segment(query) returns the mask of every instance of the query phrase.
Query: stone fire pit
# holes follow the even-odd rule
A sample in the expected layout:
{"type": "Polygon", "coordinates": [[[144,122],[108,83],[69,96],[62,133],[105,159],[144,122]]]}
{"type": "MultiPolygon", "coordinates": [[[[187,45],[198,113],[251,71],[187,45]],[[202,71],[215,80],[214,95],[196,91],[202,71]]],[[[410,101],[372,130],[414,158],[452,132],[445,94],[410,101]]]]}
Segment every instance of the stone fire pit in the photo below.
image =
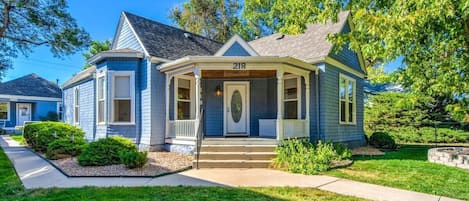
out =
{"type": "Polygon", "coordinates": [[[428,151],[428,160],[431,162],[443,164],[449,166],[451,166],[469,170],[469,148],[459,147],[442,147],[440,148],[433,148],[428,151]]]}

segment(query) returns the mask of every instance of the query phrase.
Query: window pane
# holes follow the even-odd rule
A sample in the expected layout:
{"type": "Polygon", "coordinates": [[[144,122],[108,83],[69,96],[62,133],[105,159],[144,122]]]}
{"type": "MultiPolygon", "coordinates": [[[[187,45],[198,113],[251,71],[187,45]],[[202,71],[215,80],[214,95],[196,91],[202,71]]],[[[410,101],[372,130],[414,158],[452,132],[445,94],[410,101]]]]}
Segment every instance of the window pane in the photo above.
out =
{"type": "Polygon", "coordinates": [[[104,122],[104,101],[99,101],[98,104],[98,122],[104,122]]]}
{"type": "Polygon", "coordinates": [[[77,88],[75,91],[75,105],[77,106],[81,103],[79,102],[80,100],[79,95],[79,91],[77,88]]]}
{"type": "Polygon", "coordinates": [[[291,79],[286,79],[284,82],[284,99],[296,99],[297,97],[297,79],[295,78],[291,79]]]}
{"type": "Polygon", "coordinates": [[[6,112],[0,112],[0,119],[6,120],[7,118],[8,120],[8,113],[6,112]]]}
{"type": "Polygon", "coordinates": [[[98,77],[98,99],[103,99],[104,97],[104,77],[100,77],[99,79],[98,77]]]}
{"type": "Polygon", "coordinates": [[[75,123],[78,123],[79,121],[79,107],[75,107],[74,113],[75,119],[75,123]]]}
{"type": "Polygon", "coordinates": [[[348,122],[353,122],[353,103],[349,103],[348,111],[349,110],[348,122]]]}
{"type": "Polygon", "coordinates": [[[0,104],[0,112],[7,112],[8,106],[7,104],[9,103],[3,102],[1,103],[0,104]]]}
{"type": "Polygon", "coordinates": [[[349,101],[353,101],[353,82],[349,81],[348,83],[348,87],[347,94],[348,92],[349,101]]]}
{"type": "Polygon", "coordinates": [[[341,106],[340,109],[340,120],[341,122],[345,122],[346,120],[346,105],[345,101],[340,101],[341,106]]]}
{"type": "Polygon", "coordinates": [[[284,118],[287,119],[297,119],[297,110],[298,112],[297,106],[298,102],[296,101],[286,101],[284,105],[284,118]]]}
{"type": "Polygon", "coordinates": [[[117,122],[130,122],[131,120],[131,101],[129,100],[114,100],[114,121],[117,122]]]}
{"type": "Polygon", "coordinates": [[[190,81],[188,80],[182,79],[178,79],[178,99],[185,100],[190,100],[190,81]]]}
{"type": "Polygon", "coordinates": [[[115,98],[130,98],[130,76],[116,76],[115,79],[115,89],[114,87],[115,93],[115,98]]]}
{"type": "Polygon", "coordinates": [[[179,120],[183,120],[190,119],[190,102],[188,102],[178,101],[177,106],[177,119],[179,120]]]}
{"type": "Polygon", "coordinates": [[[344,79],[340,79],[340,86],[339,91],[340,95],[340,99],[345,99],[345,81],[344,79]]]}

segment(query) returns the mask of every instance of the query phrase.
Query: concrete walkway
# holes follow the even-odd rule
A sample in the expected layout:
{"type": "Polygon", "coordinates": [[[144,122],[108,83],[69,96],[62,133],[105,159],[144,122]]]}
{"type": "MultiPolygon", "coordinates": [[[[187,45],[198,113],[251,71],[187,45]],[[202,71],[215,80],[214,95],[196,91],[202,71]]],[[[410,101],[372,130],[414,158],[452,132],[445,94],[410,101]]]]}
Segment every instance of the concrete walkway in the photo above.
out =
{"type": "Polygon", "coordinates": [[[88,178],[90,177],[81,177],[68,178],[44,160],[26,148],[21,146],[9,137],[3,135],[0,139],[0,144],[12,162],[25,188],[29,189],[57,187],[61,188],[91,186],[105,187],[114,186],[210,186],[237,187],[255,187],[278,186],[289,186],[315,188],[345,195],[349,195],[372,200],[407,201],[447,201],[455,199],[381,186],[327,176],[317,175],[305,175],[293,174],[281,171],[268,169],[209,169],[191,170],[166,176],[155,178],[104,177],[88,178]]]}

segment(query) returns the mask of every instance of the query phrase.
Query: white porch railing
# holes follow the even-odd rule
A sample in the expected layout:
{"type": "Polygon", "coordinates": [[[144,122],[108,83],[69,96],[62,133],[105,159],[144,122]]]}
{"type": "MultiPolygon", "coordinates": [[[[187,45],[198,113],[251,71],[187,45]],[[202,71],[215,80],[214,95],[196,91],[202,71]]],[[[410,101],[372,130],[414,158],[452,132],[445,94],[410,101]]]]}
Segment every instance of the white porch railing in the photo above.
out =
{"type": "Polygon", "coordinates": [[[197,120],[174,120],[169,122],[169,128],[168,137],[173,138],[186,138],[195,139],[196,135],[196,126],[197,120]]]}
{"type": "Polygon", "coordinates": [[[307,125],[307,120],[289,119],[280,120],[283,122],[283,134],[282,134],[280,139],[296,138],[309,137],[308,128],[307,130],[308,123],[307,125]]]}

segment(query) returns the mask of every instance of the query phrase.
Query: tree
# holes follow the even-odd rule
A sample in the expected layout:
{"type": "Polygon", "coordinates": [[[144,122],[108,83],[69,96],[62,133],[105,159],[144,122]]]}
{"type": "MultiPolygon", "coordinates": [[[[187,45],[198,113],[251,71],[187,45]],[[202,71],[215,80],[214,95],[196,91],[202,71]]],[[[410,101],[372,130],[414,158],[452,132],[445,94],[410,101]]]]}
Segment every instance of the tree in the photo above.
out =
{"type": "Polygon", "coordinates": [[[241,5],[235,0],[191,0],[185,2],[180,6],[173,8],[170,13],[169,18],[181,28],[190,32],[196,33],[215,40],[223,42],[229,39],[235,34],[239,34],[244,38],[248,40],[254,37],[256,30],[250,28],[255,26],[247,26],[246,22],[239,16],[241,5]]]}
{"type": "Polygon", "coordinates": [[[79,28],[76,22],[71,16],[67,10],[67,4],[65,0],[47,0],[35,1],[13,0],[0,0],[0,79],[6,69],[11,68],[12,60],[20,54],[27,56],[34,48],[43,45],[48,46],[53,54],[58,57],[75,53],[86,47],[89,42],[89,35],[81,28],[79,28]]]}
{"type": "Polygon", "coordinates": [[[93,56],[103,51],[106,51],[111,49],[111,42],[108,40],[106,40],[102,42],[94,40],[92,40],[89,48],[87,52],[83,53],[84,58],[85,56],[86,63],[83,69],[86,69],[92,65],[87,62],[92,56],[93,56]]]}
{"type": "Polygon", "coordinates": [[[370,0],[359,1],[315,0],[306,1],[300,0],[255,0],[245,2],[245,9],[244,16],[248,19],[255,21],[263,21],[265,25],[285,34],[298,34],[304,32],[308,23],[324,23],[330,20],[337,21],[339,12],[343,10],[350,10],[354,27],[351,32],[331,35],[327,38],[339,48],[347,42],[352,50],[357,51],[361,50],[369,66],[375,65],[377,61],[388,62],[402,56],[405,65],[397,73],[397,81],[410,89],[415,93],[420,93],[433,97],[437,103],[435,108],[444,108],[448,105],[462,102],[460,97],[468,97],[469,87],[469,4],[464,0],[441,0],[437,1],[415,0],[394,0],[390,1],[370,0]]]}

